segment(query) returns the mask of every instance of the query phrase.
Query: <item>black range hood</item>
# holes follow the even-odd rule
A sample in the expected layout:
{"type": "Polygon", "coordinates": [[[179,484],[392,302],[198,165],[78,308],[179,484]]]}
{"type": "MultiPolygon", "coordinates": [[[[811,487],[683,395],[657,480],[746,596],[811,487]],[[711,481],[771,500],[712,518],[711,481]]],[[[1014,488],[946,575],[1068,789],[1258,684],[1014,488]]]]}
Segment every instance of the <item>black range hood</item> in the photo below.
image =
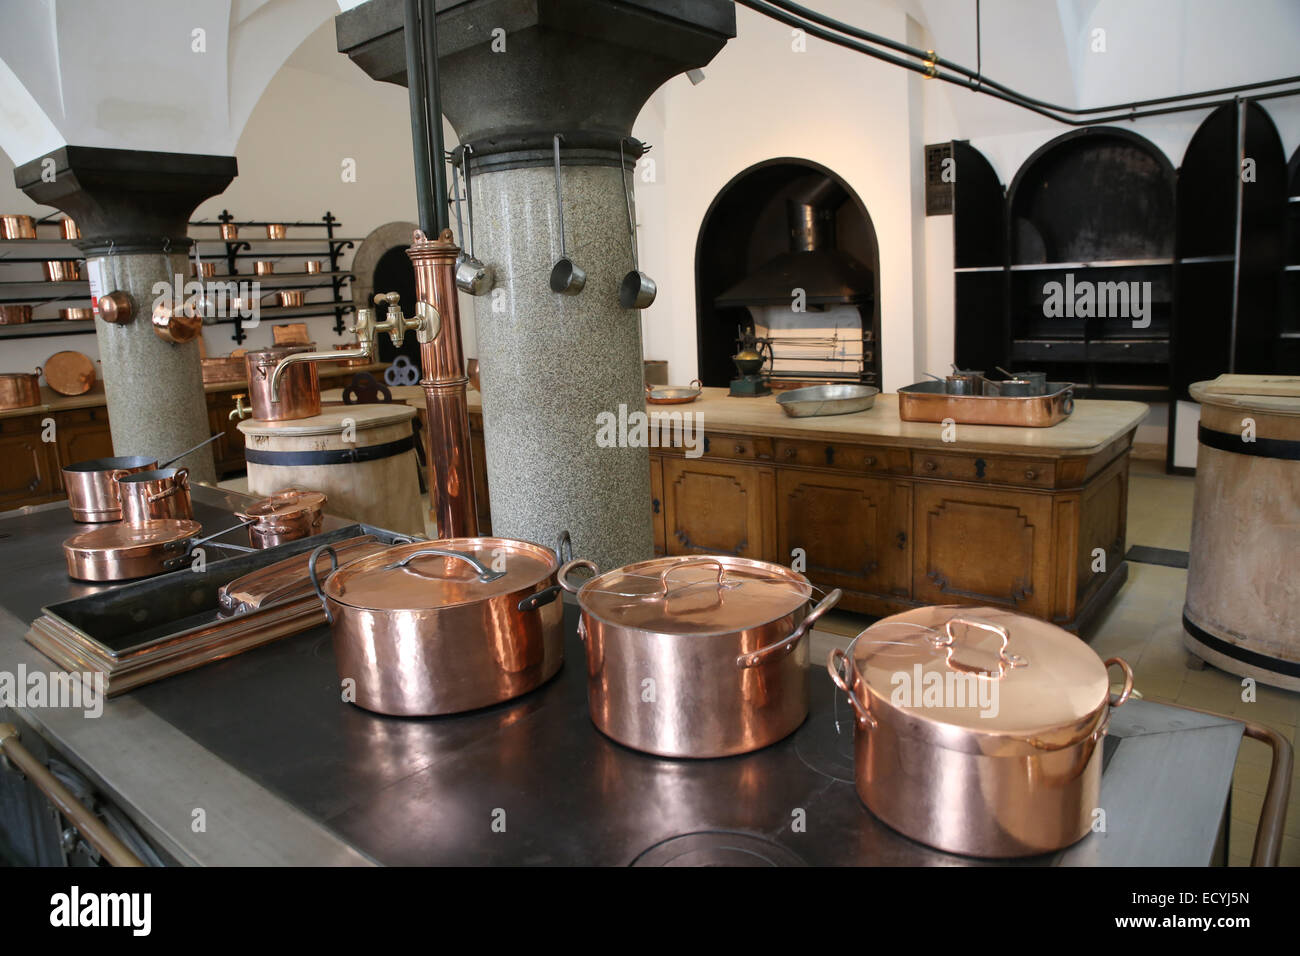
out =
{"type": "Polygon", "coordinates": [[[775,257],[714,299],[717,307],[781,306],[791,304],[794,289],[803,288],[808,306],[859,305],[871,302],[874,294],[874,279],[872,270],[847,253],[835,248],[835,211],[847,196],[835,181],[826,180],[786,201],[791,250],[775,257]]]}

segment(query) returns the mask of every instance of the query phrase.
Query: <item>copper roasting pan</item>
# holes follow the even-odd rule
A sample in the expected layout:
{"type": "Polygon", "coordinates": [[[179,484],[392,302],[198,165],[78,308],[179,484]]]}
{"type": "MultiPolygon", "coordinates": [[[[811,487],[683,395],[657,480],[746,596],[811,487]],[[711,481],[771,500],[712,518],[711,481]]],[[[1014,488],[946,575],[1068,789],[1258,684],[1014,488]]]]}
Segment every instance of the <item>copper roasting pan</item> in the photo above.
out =
{"type": "Polygon", "coordinates": [[[899,417],[905,421],[943,423],[947,420],[962,424],[1032,427],[1048,427],[1058,424],[1072,413],[1074,405],[1073,383],[1048,382],[1046,395],[1015,397],[951,395],[944,392],[944,382],[926,381],[904,387],[898,390],[899,417]]]}

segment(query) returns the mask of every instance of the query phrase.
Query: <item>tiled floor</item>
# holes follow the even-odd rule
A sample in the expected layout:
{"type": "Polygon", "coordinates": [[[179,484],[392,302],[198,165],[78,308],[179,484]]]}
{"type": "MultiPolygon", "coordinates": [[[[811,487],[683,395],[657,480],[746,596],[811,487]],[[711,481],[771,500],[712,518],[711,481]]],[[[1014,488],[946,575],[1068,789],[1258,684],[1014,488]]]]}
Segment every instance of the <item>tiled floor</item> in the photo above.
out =
{"type": "MultiPolygon", "coordinates": [[[[1241,679],[1207,666],[1200,671],[1188,668],[1182,641],[1181,613],[1186,585],[1187,570],[1130,562],[1128,581],[1085,636],[1101,657],[1121,656],[1135,668],[1135,688],[1146,699],[1200,708],[1249,718],[1275,728],[1294,743],[1300,715],[1300,694],[1258,685],[1255,702],[1242,702],[1241,679]]],[[[1160,463],[1134,460],[1131,468],[1127,544],[1186,551],[1189,547],[1194,479],[1165,475],[1160,463]]],[[[1231,865],[1248,865],[1269,771],[1271,750],[1264,744],[1246,738],[1240,752],[1234,776],[1229,844],[1231,865]]],[[[813,661],[824,660],[831,646],[843,646],[874,619],[834,611],[823,618],[814,634],[811,651],[813,661]]],[[[1300,866],[1300,774],[1292,782],[1293,799],[1290,804],[1281,861],[1283,865],[1300,866]]],[[[245,490],[246,483],[239,479],[222,485],[245,490]]]]}
{"type": "MultiPolygon", "coordinates": [[[[1241,679],[1208,666],[1201,670],[1189,669],[1182,641],[1181,611],[1186,587],[1187,570],[1130,562],[1128,581],[1084,636],[1101,657],[1122,656],[1135,668],[1135,687],[1145,699],[1188,706],[1249,718],[1278,730],[1294,743],[1300,715],[1300,694],[1257,684],[1254,702],[1243,702],[1241,679]]],[[[1135,460],[1131,470],[1127,544],[1187,551],[1189,546],[1194,479],[1165,475],[1160,464],[1135,460]]],[[[1241,747],[1234,776],[1229,844],[1231,865],[1247,865],[1252,852],[1256,826],[1268,779],[1271,752],[1267,745],[1246,738],[1241,747]]],[[[813,660],[824,660],[830,646],[843,645],[872,620],[858,615],[835,613],[825,616],[812,645],[813,660]]],[[[1282,865],[1300,866],[1300,768],[1297,764],[1281,857],[1282,865]]]]}

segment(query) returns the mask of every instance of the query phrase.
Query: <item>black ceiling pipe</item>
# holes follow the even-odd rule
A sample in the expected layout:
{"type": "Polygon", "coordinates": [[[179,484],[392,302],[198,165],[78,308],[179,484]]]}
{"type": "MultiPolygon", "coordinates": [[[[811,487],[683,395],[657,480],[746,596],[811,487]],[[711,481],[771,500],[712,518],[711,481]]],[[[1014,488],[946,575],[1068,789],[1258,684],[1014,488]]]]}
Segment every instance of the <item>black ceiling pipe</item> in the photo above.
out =
{"type": "Polygon", "coordinates": [[[428,131],[429,162],[432,186],[434,233],[425,233],[431,238],[440,234],[449,227],[449,210],[446,198],[448,194],[442,116],[435,0],[421,0],[422,50],[426,116],[428,131]]]}
{"type": "Polygon", "coordinates": [[[433,0],[404,0],[404,33],[407,75],[419,79],[408,83],[419,225],[427,237],[435,238],[449,225],[442,125],[441,97],[438,72],[436,15],[433,0]]]}

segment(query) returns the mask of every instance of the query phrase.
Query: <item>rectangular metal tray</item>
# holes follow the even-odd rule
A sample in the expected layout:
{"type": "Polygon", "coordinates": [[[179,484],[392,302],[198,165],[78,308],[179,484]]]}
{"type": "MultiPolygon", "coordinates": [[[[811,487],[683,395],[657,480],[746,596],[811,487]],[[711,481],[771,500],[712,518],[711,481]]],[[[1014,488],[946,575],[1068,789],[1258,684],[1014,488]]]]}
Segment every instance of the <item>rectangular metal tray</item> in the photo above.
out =
{"type": "Polygon", "coordinates": [[[1048,382],[1047,393],[1041,396],[1011,397],[989,396],[965,396],[946,394],[944,382],[926,381],[904,387],[898,390],[899,416],[903,421],[942,423],[949,421],[966,424],[1024,427],[1049,427],[1057,424],[1072,414],[1074,383],[1048,382]]]}

